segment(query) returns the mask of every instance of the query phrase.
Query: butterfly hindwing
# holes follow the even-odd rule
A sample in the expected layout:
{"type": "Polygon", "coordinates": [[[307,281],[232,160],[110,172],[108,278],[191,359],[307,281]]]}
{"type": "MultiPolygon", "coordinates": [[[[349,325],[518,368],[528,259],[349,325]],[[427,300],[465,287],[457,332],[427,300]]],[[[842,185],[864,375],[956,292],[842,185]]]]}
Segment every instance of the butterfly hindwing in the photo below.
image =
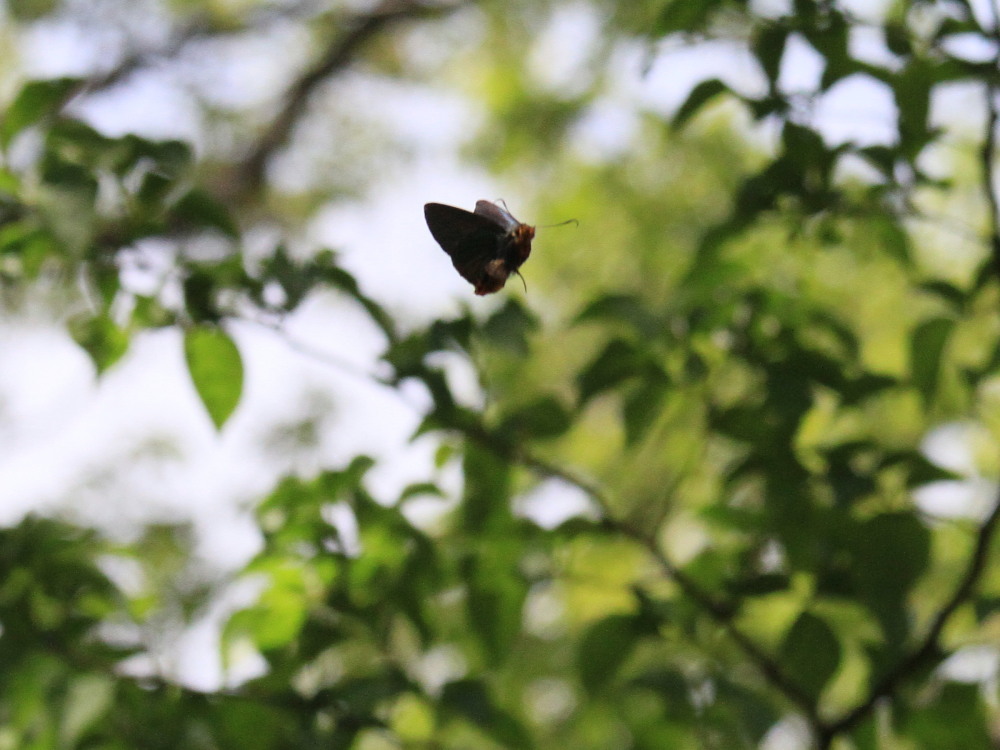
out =
{"type": "Polygon", "coordinates": [[[442,204],[428,203],[425,207],[425,219],[434,238],[451,258],[454,266],[461,276],[478,288],[483,280],[487,265],[498,257],[505,228],[489,217],[442,204]]]}

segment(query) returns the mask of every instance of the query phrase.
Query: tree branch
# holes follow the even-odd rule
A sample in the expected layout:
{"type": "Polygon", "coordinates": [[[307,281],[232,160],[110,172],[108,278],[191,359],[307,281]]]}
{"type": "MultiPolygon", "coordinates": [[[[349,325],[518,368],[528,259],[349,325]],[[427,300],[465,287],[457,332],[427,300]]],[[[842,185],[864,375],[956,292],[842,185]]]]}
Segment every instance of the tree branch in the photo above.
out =
{"type": "Polygon", "coordinates": [[[313,67],[302,74],[289,90],[282,108],[241,164],[239,171],[239,189],[245,192],[254,192],[260,188],[268,160],[288,141],[295,126],[304,113],[313,91],[330,76],[348,66],[362,47],[378,34],[390,26],[406,20],[429,18],[449,13],[462,6],[468,0],[461,0],[448,5],[429,5],[417,0],[383,0],[373,11],[354,17],[345,23],[345,32],[334,39],[313,67]]]}
{"type": "Polygon", "coordinates": [[[159,62],[178,57],[191,43],[204,39],[237,35],[263,28],[277,20],[286,19],[300,19],[316,13],[315,2],[307,0],[285,7],[268,9],[255,12],[244,22],[220,27],[206,14],[197,14],[173,32],[163,44],[157,47],[134,49],[127,54],[111,69],[103,73],[90,76],[85,82],[80,93],[86,95],[108,89],[128,79],[133,73],[150,67],[159,62]]]}
{"type": "Polygon", "coordinates": [[[992,83],[988,83],[986,96],[987,116],[986,131],[981,152],[983,189],[989,209],[988,227],[991,257],[994,274],[1000,279],[1000,203],[996,190],[994,162],[996,147],[996,132],[999,118],[996,101],[997,87],[992,83]]]}
{"type": "MultiPolygon", "coordinates": [[[[522,464],[540,474],[560,479],[578,488],[594,500],[602,512],[604,529],[616,532],[637,543],[645,549],[668,578],[672,579],[685,595],[722,627],[730,638],[750,661],[754,663],[767,680],[804,714],[813,727],[822,725],[815,701],[784,673],[778,660],[766,652],[735,624],[734,619],[738,609],[730,603],[717,600],[672,563],[660,547],[654,535],[625,522],[614,519],[609,496],[597,484],[566,468],[540,458],[523,449],[518,449],[514,458],[522,464]]],[[[469,435],[488,448],[491,442],[484,442],[475,435],[469,435]]]]}
{"type": "Polygon", "coordinates": [[[951,596],[937,614],[921,642],[893,668],[887,672],[871,690],[865,701],[849,711],[840,718],[823,726],[822,734],[830,738],[842,732],[850,730],[870,714],[878,700],[893,693],[906,678],[933,660],[940,648],[940,637],[951,618],[961,605],[969,599],[983,574],[993,538],[1000,523],[1000,497],[998,497],[991,512],[978,530],[974,549],[965,571],[951,596]]]}

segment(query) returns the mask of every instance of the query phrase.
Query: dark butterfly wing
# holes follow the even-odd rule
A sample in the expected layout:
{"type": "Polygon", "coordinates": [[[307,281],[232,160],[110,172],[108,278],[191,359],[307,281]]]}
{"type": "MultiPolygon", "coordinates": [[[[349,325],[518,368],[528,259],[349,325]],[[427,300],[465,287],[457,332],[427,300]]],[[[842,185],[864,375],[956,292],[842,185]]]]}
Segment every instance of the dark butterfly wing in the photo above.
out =
{"type": "Polygon", "coordinates": [[[512,232],[521,223],[513,217],[506,209],[486,200],[478,200],[475,209],[475,214],[489,219],[503,228],[504,233],[512,232]]]}
{"type": "Polygon", "coordinates": [[[478,288],[483,280],[487,264],[496,259],[500,253],[501,241],[507,230],[492,217],[485,216],[442,204],[428,203],[424,208],[426,222],[436,241],[451,257],[454,266],[461,276],[478,288]]]}

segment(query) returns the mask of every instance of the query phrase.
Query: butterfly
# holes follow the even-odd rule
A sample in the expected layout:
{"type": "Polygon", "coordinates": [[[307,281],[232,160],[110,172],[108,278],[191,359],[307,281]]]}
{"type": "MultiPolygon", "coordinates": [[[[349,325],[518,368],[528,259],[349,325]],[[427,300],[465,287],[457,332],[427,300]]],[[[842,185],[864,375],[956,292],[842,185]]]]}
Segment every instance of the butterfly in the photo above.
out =
{"type": "Polygon", "coordinates": [[[520,222],[505,208],[486,200],[478,200],[474,212],[438,203],[427,203],[424,207],[425,220],[433,237],[452,260],[454,266],[461,276],[474,285],[477,296],[494,293],[502,289],[512,272],[520,275],[518,270],[531,254],[531,243],[535,234],[535,227],[520,222]]]}

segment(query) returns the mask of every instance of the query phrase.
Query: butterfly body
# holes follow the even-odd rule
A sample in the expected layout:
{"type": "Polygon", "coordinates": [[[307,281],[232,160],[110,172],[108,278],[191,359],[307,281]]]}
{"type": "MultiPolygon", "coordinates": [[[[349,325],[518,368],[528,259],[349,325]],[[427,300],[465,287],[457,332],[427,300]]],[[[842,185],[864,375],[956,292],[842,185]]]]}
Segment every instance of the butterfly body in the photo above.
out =
{"type": "Polygon", "coordinates": [[[479,200],[474,212],[436,203],[429,203],[424,206],[425,219],[434,238],[451,258],[454,266],[461,276],[474,285],[476,294],[483,295],[496,292],[503,288],[511,273],[516,273],[530,255],[535,228],[517,220],[504,208],[485,200],[479,200]]]}

